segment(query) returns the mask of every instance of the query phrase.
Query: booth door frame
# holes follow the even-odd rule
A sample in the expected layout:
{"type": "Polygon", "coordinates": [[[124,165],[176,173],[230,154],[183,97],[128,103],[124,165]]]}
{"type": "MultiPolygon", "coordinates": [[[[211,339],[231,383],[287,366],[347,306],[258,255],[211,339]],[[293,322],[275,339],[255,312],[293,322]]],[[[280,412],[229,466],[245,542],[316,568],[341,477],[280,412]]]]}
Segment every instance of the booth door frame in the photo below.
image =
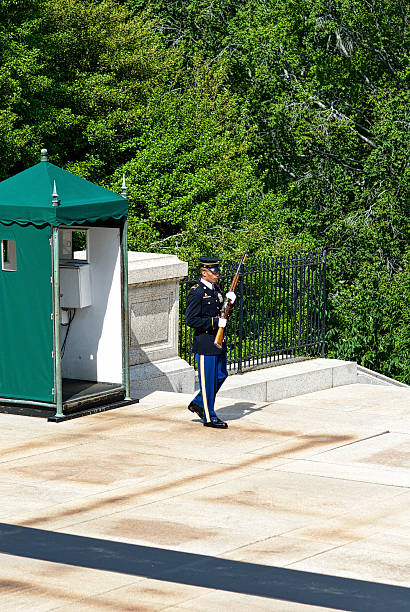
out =
{"type": "MultiPolygon", "coordinates": [[[[52,259],[53,312],[54,350],[54,377],[55,405],[56,411],[55,415],[56,419],[64,417],[63,408],[63,392],[61,346],[60,328],[61,318],[60,293],[60,243],[59,236],[60,228],[53,225],[51,229],[52,259]]],[[[131,400],[130,393],[129,358],[129,317],[128,294],[128,242],[127,238],[128,228],[127,218],[121,220],[120,233],[120,241],[121,289],[122,331],[122,384],[125,390],[125,401],[131,400]]]]}
{"type": "Polygon", "coordinates": [[[122,380],[125,391],[125,400],[130,402],[130,384],[129,361],[129,309],[128,286],[128,225],[127,218],[123,218],[121,222],[120,232],[121,266],[121,272],[122,300],[121,304],[122,310],[122,380]]]}

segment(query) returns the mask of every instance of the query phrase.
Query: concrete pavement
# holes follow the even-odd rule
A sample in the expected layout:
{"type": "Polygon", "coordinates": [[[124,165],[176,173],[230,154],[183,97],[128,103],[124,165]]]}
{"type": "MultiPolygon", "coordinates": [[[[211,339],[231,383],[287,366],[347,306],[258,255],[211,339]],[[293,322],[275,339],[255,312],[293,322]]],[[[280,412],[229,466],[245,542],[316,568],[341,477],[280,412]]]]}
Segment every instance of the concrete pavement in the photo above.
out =
{"type": "Polygon", "coordinates": [[[39,419],[0,414],[0,576],[1,610],[161,610],[174,611],[273,610],[277,611],[350,610],[410,610],[410,389],[359,384],[337,387],[271,403],[261,403],[225,398],[218,399],[217,413],[230,423],[227,432],[205,428],[186,408],[189,396],[155,392],[136,405],[58,424],[39,419]]]}

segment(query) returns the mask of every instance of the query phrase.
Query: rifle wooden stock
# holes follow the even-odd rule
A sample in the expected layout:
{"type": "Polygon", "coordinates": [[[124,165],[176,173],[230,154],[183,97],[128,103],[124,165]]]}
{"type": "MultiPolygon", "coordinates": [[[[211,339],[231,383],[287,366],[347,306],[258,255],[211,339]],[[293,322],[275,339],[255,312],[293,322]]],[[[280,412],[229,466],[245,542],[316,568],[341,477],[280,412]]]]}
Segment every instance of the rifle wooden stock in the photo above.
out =
{"type": "Polygon", "coordinates": [[[219,348],[222,348],[222,345],[224,333],[224,328],[220,327],[222,328],[219,328],[215,337],[214,344],[215,345],[219,348]]]}
{"type": "MultiPolygon", "coordinates": [[[[239,278],[241,267],[245,263],[248,253],[244,252],[236,272],[233,278],[230,286],[229,291],[235,291],[239,278]]],[[[229,315],[232,306],[232,302],[226,298],[222,307],[221,311],[221,315],[219,318],[227,319],[229,315]]],[[[218,348],[222,348],[222,344],[224,335],[225,328],[220,327],[217,332],[215,338],[214,343],[218,348]]]]}

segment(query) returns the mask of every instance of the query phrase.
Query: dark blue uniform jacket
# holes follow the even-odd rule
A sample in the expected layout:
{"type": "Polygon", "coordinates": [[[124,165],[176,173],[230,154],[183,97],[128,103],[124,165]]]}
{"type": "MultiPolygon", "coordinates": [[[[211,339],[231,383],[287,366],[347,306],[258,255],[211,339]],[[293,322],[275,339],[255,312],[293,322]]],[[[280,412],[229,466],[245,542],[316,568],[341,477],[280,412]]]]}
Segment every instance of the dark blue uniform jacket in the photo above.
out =
{"type": "Polygon", "coordinates": [[[189,326],[195,329],[193,343],[193,352],[204,355],[218,355],[227,350],[224,342],[222,349],[217,348],[214,344],[215,336],[218,330],[218,320],[223,302],[223,298],[220,290],[218,286],[214,284],[214,289],[210,289],[200,282],[192,287],[187,298],[186,321],[189,326]]]}

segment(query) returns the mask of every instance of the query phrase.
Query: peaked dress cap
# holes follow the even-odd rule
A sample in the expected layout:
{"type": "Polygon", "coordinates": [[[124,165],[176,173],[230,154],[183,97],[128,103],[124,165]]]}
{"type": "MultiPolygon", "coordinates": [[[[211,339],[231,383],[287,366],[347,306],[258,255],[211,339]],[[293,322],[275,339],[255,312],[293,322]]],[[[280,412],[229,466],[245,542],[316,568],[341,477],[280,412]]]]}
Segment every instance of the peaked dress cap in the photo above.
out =
{"type": "Polygon", "coordinates": [[[210,269],[215,269],[219,270],[221,259],[218,257],[201,257],[199,258],[200,266],[203,267],[210,269]]]}

